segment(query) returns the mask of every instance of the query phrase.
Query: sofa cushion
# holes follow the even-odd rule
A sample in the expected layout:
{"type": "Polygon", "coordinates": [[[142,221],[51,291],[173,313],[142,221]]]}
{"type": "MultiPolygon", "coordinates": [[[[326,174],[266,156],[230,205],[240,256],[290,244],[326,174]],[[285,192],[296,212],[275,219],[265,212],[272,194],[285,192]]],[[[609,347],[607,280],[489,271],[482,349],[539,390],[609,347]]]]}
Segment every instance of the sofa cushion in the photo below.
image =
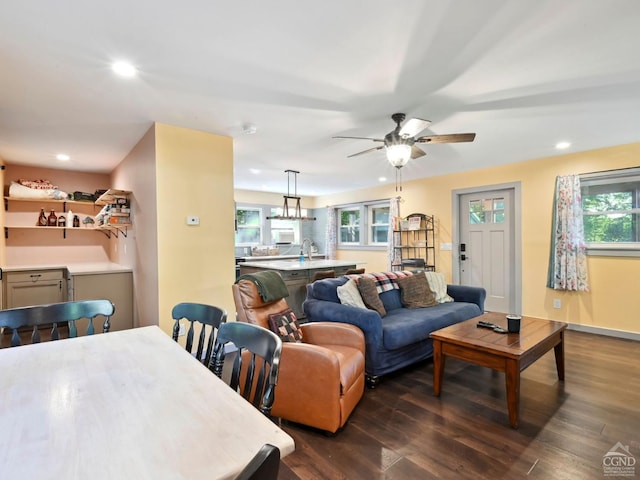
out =
{"type": "Polygon", "coordinates": [[[455,300],[447,294],[447,285],[444,274],[441,272],[434,272],[428,271],[424,272],[429,284],[431,291],[434,293],[435,299],[438,303],[452,302],[455,300]]]}
{"type": "Polygon", "coordinates": [[[358,280],[357,285],[363,301],[366,307],[376,311],[383,317],[386,315],[386,311],[382,302],[379,297],[375,282],[372,278],[362,277],[358,280]]]}
{"type": "Polygon", "coordinates": [[[442,303],[429,308],[407,309],[398,309],[391,311],[382,319],[383,339],[384,348],[388,350],[394,350],[428,339],[431,332],[480,315],[482,313],[476,304],[463,302],[442,303]]]}
{"type": "Polygon", "coordinates": [[[430,288],[426,276],[418,274],[400,278],[396,280],[400,288],[401,298],[402,304],[407,308],[412,309],[417,308],[430,307],[438,304],[435,299],[434,295],[430,288]]]}
{"type": "Polygon", "coordinates": [[[292,310],[290,308],[278,313],[269,315],[269,323],[270,329],[280,337],[283,342],[303,342],[302,330],[301,330],[296,317],[292,310]]]}
{"type": "Polygon", "coordinates": [[[379,297],[383,304],[387,312],[399,308],[403,308],[400,296],[400,289],[393,289],[382,293],[379,293],[379,297]]]}
{"type": "Polygon", "coordinates": [[[336,303],[341,303],[337,294],[337,287],[345,284],[349,280],[347,277],[341,276],[342,277],[324,279],[314,282],[310,286],[313,297],[318,300],[330,301],[336,303]]]}
{"type": "Polygon", "coordinates": [[[337,287],[337,294],[340,301],[343,305],[347,305],[365,309],[367,308],[363,301],[355,280],[351,279],[343,285],[337,287]]]}

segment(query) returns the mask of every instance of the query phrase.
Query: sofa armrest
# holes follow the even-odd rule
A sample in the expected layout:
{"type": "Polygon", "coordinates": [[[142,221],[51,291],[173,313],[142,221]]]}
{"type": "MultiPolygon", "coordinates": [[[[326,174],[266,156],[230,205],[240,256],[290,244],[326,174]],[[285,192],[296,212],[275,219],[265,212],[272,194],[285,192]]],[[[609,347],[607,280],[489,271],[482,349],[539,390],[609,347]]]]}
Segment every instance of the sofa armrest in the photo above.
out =
{"type": "Polygon", "coordinates": [[[319,345],[336,345],[352,347],[359,350],[364,353],[365,349],[364,336],[363,332],[356,326],[348,324],[332,322],[310,322],[300,326],[302,331],[304,342],[319,345]]]}
{"type": "Polygon", "coordinates": [[[477,287],[461,285],[447,285],[447,293],[457,302],[475,303],[480,308],[481,312],[484,312],[484,303],[486,296],[486,290],[481,287],[477,287]]]}
{"type": "Polygon", "coordinates": [[[333,322],[350,324],[356,326],[364,333],[367,344],[381,344],[382,340],[382,320],[379,314],[373,310],[359,308],[323,300],[311,299],[307,299],[303,305],[304,311],[308,320],[312,322],[333,322]]]}

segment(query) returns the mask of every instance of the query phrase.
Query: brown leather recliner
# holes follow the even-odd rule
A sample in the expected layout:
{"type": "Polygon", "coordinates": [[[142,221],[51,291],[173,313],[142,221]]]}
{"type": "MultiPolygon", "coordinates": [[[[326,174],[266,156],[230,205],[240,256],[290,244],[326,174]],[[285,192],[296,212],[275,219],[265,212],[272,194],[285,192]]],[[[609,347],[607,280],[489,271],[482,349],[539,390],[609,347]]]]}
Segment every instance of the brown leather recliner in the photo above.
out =
{"type": "MultiPolygon", "coordinates": [[[[304,343],[284,342],[274,404],[271,412],[272,416],[313,427],[333,433],[343,426],[363,395],[365,382],[364,357],[365,346],[363,332],[353,325],[331,322],[314,322],[301,325],[304,343]]],[[[272,302],[264,302],[255,283],[246,279],[241,279],[232,287],[238,320],[269,328],[268,315],[282,312],[289,308],[285,299],[281,298],[272,302]]]]}

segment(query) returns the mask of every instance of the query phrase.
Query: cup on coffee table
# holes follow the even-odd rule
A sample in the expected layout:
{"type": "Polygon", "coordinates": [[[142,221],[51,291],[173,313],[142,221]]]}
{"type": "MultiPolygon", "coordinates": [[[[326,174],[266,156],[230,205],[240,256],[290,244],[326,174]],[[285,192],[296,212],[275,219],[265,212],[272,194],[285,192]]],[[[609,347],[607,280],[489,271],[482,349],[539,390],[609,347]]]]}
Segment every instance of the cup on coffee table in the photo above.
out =
{"type": "Polygon", "coordinates": [[[509,333],[518,333],[520,332],[521,322],[521,316],[519,315],[513,314],[509,314],[506,316],[507,320],[507,329],[509,333]]]}

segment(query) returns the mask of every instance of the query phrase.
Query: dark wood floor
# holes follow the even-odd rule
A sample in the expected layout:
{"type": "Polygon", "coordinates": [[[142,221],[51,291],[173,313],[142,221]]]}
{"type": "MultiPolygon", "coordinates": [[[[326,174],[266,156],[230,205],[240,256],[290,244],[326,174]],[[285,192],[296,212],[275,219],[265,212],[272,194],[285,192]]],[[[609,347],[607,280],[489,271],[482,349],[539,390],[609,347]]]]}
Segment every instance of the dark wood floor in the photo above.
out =
{"type": "Polygon", "coordinates": [[[438,399],[432,395],[433,364],[429,361],[386,378],[376,390],[368,390],[343,430],[332,438],[298,425],[284,423],[283,427],[296,441],[296,451],[282,460],[279,479],[519,479],[604,479],[602,457],[618,442],[627,445],[638,462],[634,478],[640,478],[640,342],[568,331],[565,342],[566,376],[564,384],[557,380],[553,351],[548,353],[522,373],[520,427],[516,430],[509,428],[503,374],[447,358],[442,396],[438,399]]]}

